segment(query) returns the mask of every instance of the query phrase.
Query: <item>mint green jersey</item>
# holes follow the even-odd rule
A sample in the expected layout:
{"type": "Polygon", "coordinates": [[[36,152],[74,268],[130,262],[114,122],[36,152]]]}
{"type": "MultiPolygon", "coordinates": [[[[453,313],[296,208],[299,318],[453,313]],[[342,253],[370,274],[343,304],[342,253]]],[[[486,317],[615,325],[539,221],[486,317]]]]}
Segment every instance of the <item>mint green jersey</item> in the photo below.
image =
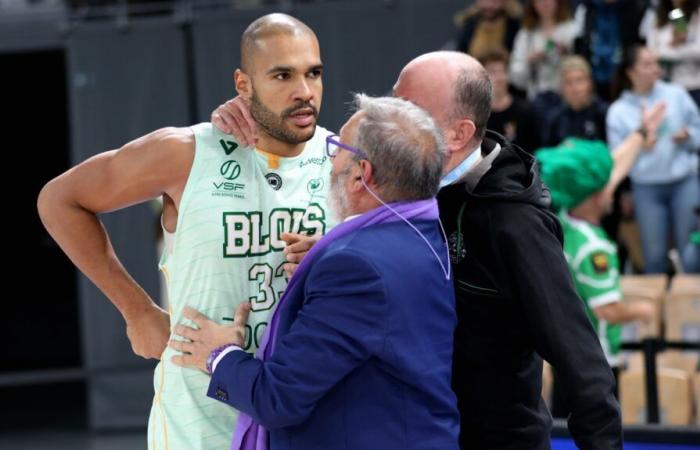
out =
{"type": "MultiPolygon", "coordinates": [[[[231,324],[235,308],[242,302],[251,300],[252,306],[244,349],[252,353],[257,349],[271,313],[287,284],[283,268],[285,243],[281,238],[282,232],[325,234],[332,224],[327,204],[330,181],[331,162],[325,154],[325,137],[330,133],[319,126],[298,157],[282,158],[249,148],[242,148],[228,136],[221,133],[208,122],[192,126],[196,142],[193,164],[180,202],[176,232],[168,237],[160,265],[166,281],[170,306],[171,327],[181,322],[193,326],[182,314],[185,305],[194,308],[218,323],[231,324]]],[[[150,450],[228,450],[238,413],[233,408],[206,396],[210,377],[198,370],[182,368],[171,363],[169,359],[178,352],[167,347],[155,371],[154,382],[155,394],[149,421],[148,437],[150,450]]]]}
{"type": "Polygon", "coordinates": [[[562,224],[564,236],[564,252],[578,293],[584,302],[587,314],[597,332],[602,347],[610,365],[614,366],[618,365],[618,355],[620,348],[622,327],[618,324],[608,324],[605,320],[600,320],[593,314],[593,309],[600,306],[622,300],[620,285],[619,265],[616,246],[610,241],[602,228],[572,217],[564,211],[559,214],[559,218],[562,224]]]}

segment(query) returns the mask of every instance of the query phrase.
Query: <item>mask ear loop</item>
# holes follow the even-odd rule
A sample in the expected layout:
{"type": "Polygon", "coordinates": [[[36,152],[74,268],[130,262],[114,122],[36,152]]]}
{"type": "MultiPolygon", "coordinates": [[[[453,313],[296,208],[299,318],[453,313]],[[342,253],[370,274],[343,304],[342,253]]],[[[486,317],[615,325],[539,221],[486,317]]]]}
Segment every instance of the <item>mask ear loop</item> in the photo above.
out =
{"type": "Polygon", "coordinates": [[[365,182],[363,177],[358,177],[355,179],[360,179],[363,185],[374,198],[400,218],[414,230],[423,240],[430,249],[437,260],[442,270],[446,280],[449,280],[451,273],[451,267],[449,255],[449,247],[445,231],[441,221],[438,217],[438,221],[442,233],[446,248],[446,254],[447,268],[441,261],[436,251],[423,234],[412,224],[404,217],[393,208],[382,200],[379,196],[374,193],[365,182]]]}

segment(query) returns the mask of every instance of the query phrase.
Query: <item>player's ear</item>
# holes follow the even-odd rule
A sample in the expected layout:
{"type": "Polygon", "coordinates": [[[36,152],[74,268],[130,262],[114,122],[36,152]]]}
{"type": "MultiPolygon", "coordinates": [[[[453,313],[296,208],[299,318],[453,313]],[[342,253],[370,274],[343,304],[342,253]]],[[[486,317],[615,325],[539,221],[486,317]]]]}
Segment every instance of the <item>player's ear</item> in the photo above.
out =
{"type": "Polygon", "coordinates": [[[234,77],[235,87],[238,94],[247,99],[252,98],[252,92],[253,94],[252,86],[252,82],[250,76],[238,68],[234,73],[234,77]]]}

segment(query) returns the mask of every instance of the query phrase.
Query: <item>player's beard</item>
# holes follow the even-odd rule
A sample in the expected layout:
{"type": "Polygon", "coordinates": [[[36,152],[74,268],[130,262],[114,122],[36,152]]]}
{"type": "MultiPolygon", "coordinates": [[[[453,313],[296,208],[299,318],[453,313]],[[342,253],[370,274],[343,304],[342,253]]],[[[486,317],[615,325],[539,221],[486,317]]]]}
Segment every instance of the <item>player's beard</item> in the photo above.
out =
{"type": "Polygon", "coordinates": [[[334,173],[331,174],[330,187],[328,203],[330,210],[334,217],[339,222],[344,221],[350,214],[349,212],[350,208],[348,199],[343,187],[347,179],[350,175],[351,169],[349,163],[345,168],[336,174],[334,173]]]}
{"type": "Polygon", "coordinates": [[[255,90],[253,89],[251,101],[251,114],[261,129],[273,138],[279,141],[294,145],[306,142],[312,138],[314,134],[318,112],[317,108],[309,102],[298,102],[294,105],[286,109],[279,115],[276,114],[264,105],[257,96],[255,90]],[[297,132],[289,127],[285,122],[287,118],[302,108],[309,108],[313,111],[314,120],[313,127],[307,131],[297,132]]]}

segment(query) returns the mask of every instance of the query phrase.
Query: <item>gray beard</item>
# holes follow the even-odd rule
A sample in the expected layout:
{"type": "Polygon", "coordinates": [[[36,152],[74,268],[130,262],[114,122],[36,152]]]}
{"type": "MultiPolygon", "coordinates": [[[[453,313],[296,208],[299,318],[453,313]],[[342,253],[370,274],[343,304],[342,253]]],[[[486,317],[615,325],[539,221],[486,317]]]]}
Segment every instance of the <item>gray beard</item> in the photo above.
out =
{"type": "Polygon", "coordinates": [[[343,222],[349,215],[349,204],[348,199],[343,190],[342,185],[348,177],[351,169],[347,168],[336,175],[331,175],[331,184],[329,194],[328,204],[332,215],[339,222],[343,222]]]}

